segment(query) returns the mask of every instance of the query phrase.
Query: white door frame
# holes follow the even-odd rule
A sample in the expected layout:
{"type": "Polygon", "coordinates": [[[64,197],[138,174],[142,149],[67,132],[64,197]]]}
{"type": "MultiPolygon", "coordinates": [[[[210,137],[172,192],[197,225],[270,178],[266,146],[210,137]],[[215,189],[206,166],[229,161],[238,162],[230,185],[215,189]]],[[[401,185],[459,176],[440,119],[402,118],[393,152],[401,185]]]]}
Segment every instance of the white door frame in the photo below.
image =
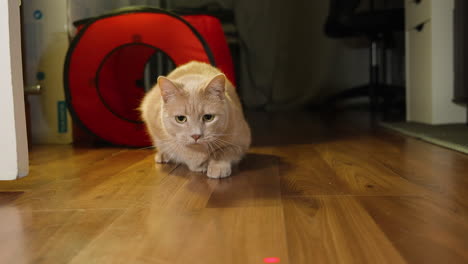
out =
{"type": "Polygon", "coordinates": [[[21,45],[20,8],[20,0],[2,0],[0,3],[0,180],[13,180],[27,175],[28,171],[28,153],[23,83],[21,45]]]}

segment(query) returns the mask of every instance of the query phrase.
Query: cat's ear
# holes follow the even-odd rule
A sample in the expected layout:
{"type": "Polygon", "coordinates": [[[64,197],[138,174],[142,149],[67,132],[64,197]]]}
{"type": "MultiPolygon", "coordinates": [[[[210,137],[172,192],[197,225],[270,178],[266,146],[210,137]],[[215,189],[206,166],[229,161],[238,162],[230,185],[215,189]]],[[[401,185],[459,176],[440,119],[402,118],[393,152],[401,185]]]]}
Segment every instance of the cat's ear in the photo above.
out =
{"type": "Polygon", "coordinates": [[[179,89],[172,81],[165,77],[161,76],[159,76],[157,80],[158,85],[164,102],[166,103],[172,98],[178,95],[179,93],[179,89]]]}
{"type": "Polygon", "coordinates": [[[206,87],[205,91],[208,95],[216,97],[220,99],[224,99],[225,95],[226,76],[221,73],[212,78],[212,79],[208,84],[206,87]]]}

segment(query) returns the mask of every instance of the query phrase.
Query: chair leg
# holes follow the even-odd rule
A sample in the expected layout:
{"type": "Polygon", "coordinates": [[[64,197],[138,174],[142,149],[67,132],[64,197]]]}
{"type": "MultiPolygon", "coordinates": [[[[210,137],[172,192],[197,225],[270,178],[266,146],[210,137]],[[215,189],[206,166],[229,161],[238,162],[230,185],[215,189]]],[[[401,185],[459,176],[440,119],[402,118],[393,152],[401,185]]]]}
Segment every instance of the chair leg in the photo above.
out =
{"type": "MultiPolygon", "coordinates": [[[[387,82],[387,50],[387,46],[386,44],[387,40],[387,36],[384,35],[383,38],[381,45],[381,51],[380,49],[381,55],[381,81],[380,83],[385,87],[390,87],[388,83],[387,82]]],[[[389,109],[390,108],[389,95],[388,97],[386,91],[382,91],[381,104],[381,109],[378,110],[382,113],[382,119],[384,120],[387,118],[389,109]]]]}
{"type": "Polygon", "coordinates": [[[378,105],[378,98],[376,89],[377,89],[379,77],[378,53],[377,41],[376,37],[375,39],[371,39],[370,55],[370,80],[369,84],[370,106],[371,116],[374,121],[376,118],[376,114],[378,105]]]}

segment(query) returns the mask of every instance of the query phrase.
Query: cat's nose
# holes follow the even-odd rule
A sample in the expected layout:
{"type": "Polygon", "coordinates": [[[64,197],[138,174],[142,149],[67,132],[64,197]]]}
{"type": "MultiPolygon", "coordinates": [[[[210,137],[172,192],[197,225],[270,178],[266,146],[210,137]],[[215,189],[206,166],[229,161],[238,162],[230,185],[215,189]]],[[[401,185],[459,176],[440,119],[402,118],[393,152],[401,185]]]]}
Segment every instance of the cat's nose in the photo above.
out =
{"type": "Polygon", "coordinates": [[[195,134],[190,136],[196,141],[201,138],[201,135],[199,134],[195,134]]]}

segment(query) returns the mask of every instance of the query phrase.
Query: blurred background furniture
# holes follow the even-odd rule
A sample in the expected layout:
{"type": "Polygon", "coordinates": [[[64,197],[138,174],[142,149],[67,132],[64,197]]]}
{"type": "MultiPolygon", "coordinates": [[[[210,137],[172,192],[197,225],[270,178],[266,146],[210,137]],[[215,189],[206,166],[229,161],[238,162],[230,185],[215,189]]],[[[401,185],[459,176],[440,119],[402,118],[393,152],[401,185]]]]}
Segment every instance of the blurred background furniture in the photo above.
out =
{"type": "Polygon", "coordinates": [[[454,102],[462,104],[468,104],[468,74],[466,74],[468,71],[468,11],[468,2],[465,0],[455,0],[454,13],[454,68],[455,75],[454,86],[454,102]]]}
{"type": "Polygon", "coordinates": [[[379,111],[383,111],[385,119],[401,117],[402,112],[404,109],[404,87],[392,85],[387,82],[387,72],[386,68],[387,50],[393,47],[393,33],[397,31],[403,31],[404,27],[404,11],[402,8],[382,9],[376,9],[374,1],[370,1],[367,11],[357,11],[361,3],[361,0],[330,0],[329,7],[329,13],[324,28],[325,33],[328,37],[341,39],[346,38],[366,37],[369,41],[369,83],[343,91],[330,97],[326,100],[326,104],[333,103],[345,99],[357,97],[369,97],[370,101],[370,108],[373,114],[379,111]],[[397,110],[396,114],[390,110],[397,110]]]}
{"type": "Polygon", "coordinates": [[[454,0],[406,0],[405,4],[406,28],[406,45],[407,115],[407,120],[427,124],[442,124],[466,122],[467,115],[466,108],[453,102],[454,96],[454,7],[454,0]]]}
{"type": "MultiPolygon", "coordinates": [[[[140,6],[121,8],[99,16],[75,22],[79,33],[73,38],[66,56],[64,72],[64,82],[67,104],[74,121],[97,138],[112,144],[122,146],[145,147],[151,144],[138,110],[141,101],[147,91],[153,88],[158,76],[166,75],[175,67],[194,60],[212,64],[225,73],[228,79],[235,83],[235,76],[231,56],[220,21],[213,16],[195,13],[187,14],[182,16],[164,9],[140,6]]],[[[74,142],[79,141],[75,133],[74,142]]]]}

